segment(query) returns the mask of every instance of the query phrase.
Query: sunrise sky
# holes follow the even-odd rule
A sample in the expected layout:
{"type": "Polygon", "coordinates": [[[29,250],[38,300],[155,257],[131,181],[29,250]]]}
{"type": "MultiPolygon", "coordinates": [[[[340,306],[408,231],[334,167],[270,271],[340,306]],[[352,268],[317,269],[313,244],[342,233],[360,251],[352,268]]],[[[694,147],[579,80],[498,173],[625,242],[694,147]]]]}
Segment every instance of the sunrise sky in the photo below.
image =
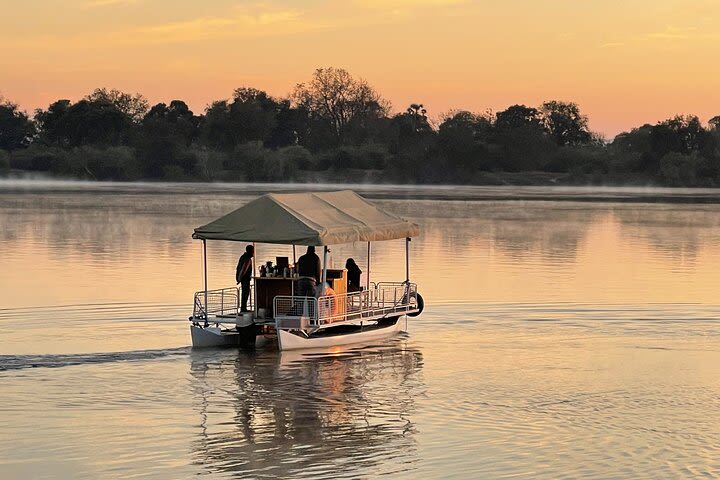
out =
{"type": "Polygon", "coordinates": [[[60,98],[78,99],[100,86],[145,94],[152,103],[181,98],[199,114],[210,101],[228,97],[236,86],[252,86],[281,97],[289,93],[296,83],[307,80],[316,67],[339,66],[368,81],[400,111],[412,102],[424,103],[433,119],[452,109],[501,110],[516,102],[535,106],[548,99],[576,101],[590,118],[590,128],[609,136],[646,122],[653,123],[678,113],[694,113],[704,121],[720,112],[720,0],[585,0],[346,0],[279,0],[257,1],[227,0],[26,0],[22,2],[4,2],[0,35],[0,94],[30,111],[60,98]]]}

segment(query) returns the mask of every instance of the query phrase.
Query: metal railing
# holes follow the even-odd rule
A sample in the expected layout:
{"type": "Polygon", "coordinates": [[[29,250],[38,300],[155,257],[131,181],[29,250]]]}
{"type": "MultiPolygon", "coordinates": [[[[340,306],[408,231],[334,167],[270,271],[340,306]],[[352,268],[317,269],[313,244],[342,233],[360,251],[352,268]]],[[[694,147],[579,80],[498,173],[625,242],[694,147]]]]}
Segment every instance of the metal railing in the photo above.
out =
{"type": "Polygon", "coordinates": [[[384,282],[376,284],[369,290],[319,297],[275,296],[274,301],[274,317],[279,328],[296,329],[303,329],[309,327],[320,327],[339,322],[354,321],[366,319],[376,319],[393,315],[402,315],[413,312],[417,309],[415,301],[417,290],[417,285],[413,283],[397,282],[384,282]]]}
{"type": "Polygon", "coordinates": [[[315,323],[318,317],[318,312],[319,306],[318,299],[314,297],[286,296],[275,296],[273,303],[274,320],[279,328],[298,329],[306,328],[309,325],[315,323]]]}
{"type": "Polygon", "coordinates": [[[207,312],[205,309],[205,291],[201,291],[195,292],[194,299],[193,318],[208,318],[212,315],[220,317],[237,315],[240,309],[240,289],[237,287],[226,288],[207,291],[207,312]]]}

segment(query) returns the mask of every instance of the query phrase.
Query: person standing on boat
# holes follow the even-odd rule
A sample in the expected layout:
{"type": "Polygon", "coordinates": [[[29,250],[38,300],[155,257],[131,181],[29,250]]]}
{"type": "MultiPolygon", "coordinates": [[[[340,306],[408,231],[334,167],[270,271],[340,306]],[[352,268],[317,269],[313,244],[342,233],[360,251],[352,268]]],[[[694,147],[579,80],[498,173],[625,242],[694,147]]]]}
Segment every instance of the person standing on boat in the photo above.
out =
{"type": "Polygon", "coordinates": [[[355,262],[353,258],[348,258],[346,262],[345,267],[347,270],[347,292],[357,292],[362,290],[360,283],[360,279],[362,271],[355,262]]]}
{"type": "Polygon", "coordinates": [[[247,304],[250,296],[250,284],[253,272],[252,261],[254,254],[254,247],[251,245],[247,245],[245,252],[240,256],[236,270],[236,281],[241,287],[241,312],[247,312],[248,308],[247,304]]]}
{"type": "Polygon", "coordinates": [[[297,271],[300,278],[298,282],[298,296],[315,296],[315,286],[320,283],[321,263],[319,258],[315,251],[315,246],[308,246],[306,254],[302,255],[297,262],[297,271]]]}

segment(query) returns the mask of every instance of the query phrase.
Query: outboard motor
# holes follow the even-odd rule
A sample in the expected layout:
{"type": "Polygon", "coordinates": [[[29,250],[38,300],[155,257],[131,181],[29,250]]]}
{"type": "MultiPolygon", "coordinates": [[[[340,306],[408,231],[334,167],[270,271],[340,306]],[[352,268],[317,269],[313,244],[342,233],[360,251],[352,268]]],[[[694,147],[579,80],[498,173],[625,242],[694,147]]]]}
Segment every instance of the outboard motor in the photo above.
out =
{"type": "Polygon", "coordinates": [[[251,315],[243,316],[245,315],[238,315],[236,322],[236,329],[238,332],[238,344],[241,349],[254,349],[256,341],[257,328],[251,315]]]}

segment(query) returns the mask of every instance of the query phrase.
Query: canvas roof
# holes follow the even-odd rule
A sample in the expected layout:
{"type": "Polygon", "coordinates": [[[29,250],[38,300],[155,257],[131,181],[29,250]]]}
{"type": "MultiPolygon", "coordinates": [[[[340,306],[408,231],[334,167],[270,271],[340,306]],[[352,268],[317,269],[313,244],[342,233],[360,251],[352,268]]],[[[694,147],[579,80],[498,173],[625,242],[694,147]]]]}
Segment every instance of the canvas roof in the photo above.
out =
{"type": "Polygon", "coordinates": [[[346,191],[302,193],[266,194],[208,224],[195,229],[193,238],[204,239],[303,245],[328,245],[348,243],[359,241],[375,241],[396,239],[416,236],[420,232],[417,225],[377,207],[353,191],[346,191]]]}

